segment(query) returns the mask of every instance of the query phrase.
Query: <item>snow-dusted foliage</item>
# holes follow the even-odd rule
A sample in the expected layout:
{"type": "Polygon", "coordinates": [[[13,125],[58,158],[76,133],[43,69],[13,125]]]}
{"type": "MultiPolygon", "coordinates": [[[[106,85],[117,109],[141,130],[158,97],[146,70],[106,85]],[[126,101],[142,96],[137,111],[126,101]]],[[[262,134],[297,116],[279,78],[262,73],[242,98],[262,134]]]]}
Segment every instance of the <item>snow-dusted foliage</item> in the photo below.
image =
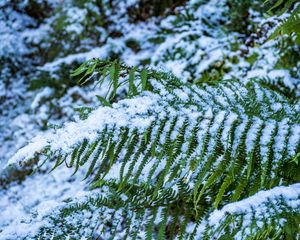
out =
{"type": "Polygon", "coordinates": [[[260,1],[216,0],[202,1],[112,0],[19,0],[0,2],[0,142],[0,175],[0,239],[249,239],[296,239],[300,237],[300,162],[300,90],[300,55],[298,39],[299,5],[296,0],[268,2],[263,5],[260,1]]]}

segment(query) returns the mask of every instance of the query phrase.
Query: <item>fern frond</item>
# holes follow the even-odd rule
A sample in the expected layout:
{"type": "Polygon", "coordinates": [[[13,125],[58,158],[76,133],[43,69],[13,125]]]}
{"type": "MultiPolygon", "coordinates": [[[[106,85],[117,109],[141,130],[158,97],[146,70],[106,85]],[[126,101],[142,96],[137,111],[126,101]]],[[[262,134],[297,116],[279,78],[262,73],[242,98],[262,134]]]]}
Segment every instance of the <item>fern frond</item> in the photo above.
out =
{"type": "Polygon", "coordinates": [[[298,0],[277,0],[275,1],[267,0],[263,3],[266,4],[271,4],[271,6],[268,11],[271,14],[275,14],[273,13],[278,12],[278,15],[280,15],[284,13],[284,12],[288,12],[291,7],[296,3],[297,3],[298,0]]]}
{"type": "Polygon", "coordinates": [[[206,225],[206,233],[202,230],[204,226],[198,227],[199,235],[205,234],[218,239],[263,239],[267,238],[274,239],[297,239],[300,235],[299,225],[300,223],[300,185],[298,184],[288,186],[276,187],[267,191],[261,191],[252,196],[241,201],[226,205],[220,210],[216,210],[209,215],[207,222],[203,221],[202,225],[206,225]]]}
{"type": "Polygon", "coordinates": [[[300,44],[300,5],[298,5],[292,12],[289,17],[283,20],[275,29],[273,33],[269,36],[269,40],[274,39],[280,35],[286,35],[294,38],[294,39],[297,44],[300,44]]]}
{"type": "MultiPolygon", "coordinates": [[[[189,223],[204,218],[208,211],[249,196],[258,191],[272,188],[281,184],[295,183],[298,179],[299,165],[293,160],[300,151],[300,117],[298,111],[282,96],[262,86],[257,81],[252,81],[245,85],[234,80],[220,82],[215,85],[203,84],[199,86],[182,82],[173,76],[168,74],[147,70],[147,78],[138,75],[146,75],[144,70],[136,70],[135,83],[140,82],[141,88],[136,96],[113,103],[111,107],[101,107],[91,113],[87,119],[75,123],[71,123],[51,134],[34,139],[32,143],[18,152],[10,162],[22,163],[46,153],[56,160],[55,166],[61,165],[62,159],[76,171],[84,165],[86,169],[86,177],[92,180],[93,189],[108,186],[119,196],[125,193],[127,200],[121,204],[125,206],[131,205],[134,210],[140,209],[144,211],[134,212],[138,225],[132,230],[132,223],[127,233],[136,237],[138,229],[145,225],[140,219],[148,218],[144,209],[155,207],[162,210],[157,236],[166,237],[169,219],[167,215],[174,204],[183,206],[178,216],[182,220],[177,235],[183,239],[187,237],[186,229],[189,223]]],[[[116,80],[114,75],[109,81],[123,83],[121,78],[116,80]]],[[[122,70],[118,76],[122,76],[122,70]]]]}
{"type": "Polygon", "coordinates": [[[138,208],[125,201],[127,196],[111,194],[110,188],[103,188],[101,195],[94,193],[84,199],[75,199],[63,207],[58,208],[55,213],[47,220],[49,224],[41,229],[39,237],[53,236],[57,239],[68,236],[75,236],[100,237],[107,239],[120,239],[130,237],[137,239],[164,239],[167,237],[173,239],[173,234],[179,235],[177,239],[263,239],[267,238],[278,239],[297,239],[300,233],[299,231],[300,217],[299,213],[300,203],[300,188],[298,183],[293,185],[277,187],[266,191],[261,191],[250,197],[243,200],[225,205],[222,209],[216,210],[195,222],[191,221],[188,209],[184,209],[184,205],[178,206],[177,203],[168,202],[169,207],[155,207],[145,206],[138,208]],[[84,215],[85,221],[75,221],[84,215]],[[98,228],[96,232],[94,228],[98,228]]]}

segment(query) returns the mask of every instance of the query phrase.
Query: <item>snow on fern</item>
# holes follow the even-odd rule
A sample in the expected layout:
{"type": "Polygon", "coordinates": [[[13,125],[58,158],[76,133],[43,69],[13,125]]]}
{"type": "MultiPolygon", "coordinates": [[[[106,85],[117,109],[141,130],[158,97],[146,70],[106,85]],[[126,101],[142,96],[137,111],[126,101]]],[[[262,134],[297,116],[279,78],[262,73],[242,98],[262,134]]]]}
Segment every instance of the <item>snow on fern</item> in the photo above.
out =
{"type": "Polygon", "coordinates": [[[148,82],[153,88],[153,93],[145,91],[139,96],[114,103],[111,107],[101,107],[93,112],[87,119],[76,123],[70,123],[56,132],[36,138],[32,143],[18,152],[8,163],[23,163],[35,156],[46,154],[51,159],[55,159],[55,168],[65,162],[69,167],[73,167],[75,174],[82,165],[86,165],[86,176],[94,179],[94,186],[100,186],[106,182],[115,181],[119,186],[119,190],[125,191],[127,183],[144,184],[140,191],[153,188],[153,196],[159,198],[166,194],[175,201],[180,199],[181,195],[177,191],[177,187],[184,186],[189,190],[188,196],[196,207],[207,196],[215,206],[227,204],[230,197],[238,201],[242,196],[249,196],[250,192],[271,186],[282,181],[288,181],[286,176],[281,175],[282,167],[288,165],[296,153],[287,149],[296,149],[300,140],[300,135],[294,131],[283,134],[279,130],[288,128],[287,121],[293,121],[292,128],[299,129],[299,116],[284,98],[271,92],[255,83],[244,85],[233,81],[221,83],[217,87],[206,85],[199,87],[183,83],[172,77],[160,79],[152,79],[148,82]],[[264,101],[257,101],[252,96],[261,94],[275,105],[275,98],[284,106],[284,110],[276,112],[264,101]],[[245,139],[252,141],[252,147],[247,146],[245,139]],[[224,179],[218,181],[217,174],[223,174],[224,179]],[[235,88],[239,88],[239,95],[232,93],[235,88]],[[231,171],[235,172],[237,180],[231,175],[231,171]],[[250,175],[255,176],[250,182],[250,175]],[[278,149],[273,146],[283,146],[278,149]]]}
{"type": "Polygon", "coordinates": [[[275,231],[280,232],[283,227],[289,223],[284,213],[289,214],[288,212],[292,209],[296,214],[300,207],[300,184],[294,184],[294,185],[275,187],[272,189],[264,191],[260,191],[254,195],[250,197],[237,202],[225,205],[222,209],[213,211],[209,216],[207,222],[203,222],[202,226],[197,227],[197,232],[196,236],[201,238],[205,231],[205,225],[209,226],[210,232],[212,237],[219,237],[222,233],[215,231],[228,223],[227,221],[231,216],[236,216],[236,219],[230,223],[230,228],[234,229],[238,226],[241,229],[233,234],[234,239],[248,239],[254,232],[258,232],[262,229],[267,229],[269,224],[274,221],[276,225],[275,231]],[[280,216],[276,216],[277,211],[282,215],[280,216]]]}

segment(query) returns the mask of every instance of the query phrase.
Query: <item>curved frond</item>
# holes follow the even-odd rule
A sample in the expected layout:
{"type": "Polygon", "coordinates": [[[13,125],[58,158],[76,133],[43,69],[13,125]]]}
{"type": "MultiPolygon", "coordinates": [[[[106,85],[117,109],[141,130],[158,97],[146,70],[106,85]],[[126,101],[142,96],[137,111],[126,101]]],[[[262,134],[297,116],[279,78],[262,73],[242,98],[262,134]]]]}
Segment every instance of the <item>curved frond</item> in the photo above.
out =
{"type": "MultiPolygon", "coordinates": [[[[258,191],[272,188],[281,184],[295,183],[299,179],[300,117],[298,111],[282,96],[252,80],[246,85],[233,80],[221,82],[215,85],[203,84],[199,86],[183,83],[171,75],[148,70],[146,76],[141,76],[146,70],[136,70],[135,80],[131,84],[140,82],[141,89],[137,95],[112,104],[112,107],[101,107],[90,114],[87,119],[74,123],[66,124],[64,128],[35,139],[26,147],[22,149],[11,159],[10,163],[16,162],[21,164],[34,157],[44,156],[55,160],[54,168],[64,163],[69,167],[74,169],[74,173],[84,165],[86,169],[86,178],[91,179],[93,189],[109,185],[118,196],[126,195],[123,206],[131,205],[134,209],[141,208],[143,212],[134,212],[141,215],[137,219],[146,216],[145,209],[154,207],[162,211],[160,227],[157,234],[164,240],[168,226],[168,216],[184,219],[179,230],[173,229],[173,234],[185,236],[188,223],[204,218],[208,210],[212,210],[252,195],[258,191]],[[178,214],[172,215],[173,204],[183,206],[178,214]],[[166,200],[168,207],[163,207],[166,200]]],[[[123,80],[110,73],[110,80],[112,85],[117,82],[114,93],[123,80]]],[[[136,234],[140,226],[135,229],[129,228],[130,234],[136,234]]]]}
{"type": "Polygon", "coordinates": [[[269,39],[273,39],[279,36],[280,35],[286,35],[290,36],[294,39],[297,44],[300,44],[300,5],[296,5],[298,6],[291,12],[290,16],[286,18],[276,27],[274,31],[269,37],[269,39]]]}

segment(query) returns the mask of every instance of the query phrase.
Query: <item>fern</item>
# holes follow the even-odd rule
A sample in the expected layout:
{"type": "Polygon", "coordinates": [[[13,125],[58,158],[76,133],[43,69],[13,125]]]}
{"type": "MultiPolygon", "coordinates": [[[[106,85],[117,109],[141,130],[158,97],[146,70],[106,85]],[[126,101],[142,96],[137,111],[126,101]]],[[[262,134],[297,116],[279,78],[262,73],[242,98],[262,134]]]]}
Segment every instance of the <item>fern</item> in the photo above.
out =
{"type": "Polygon", "coordinates": [[[264,4],[271,5],[268,11],[271,14],[275,14],[276,12],[280,15],[289,10],[293,5],[297,3],[298,0],[278,0],[274,1],[266,0],[264,3],[264,4]]]}
{"type": "MultiPolygon", "coordinates": [[[[289,17],[285,18],[275,29],[273,33],[269,36],[269,40],[274,39],[280,35],[286,35],[290,36],[294,38],[296,44],[300,44],[300,5],[296,5],[296,7],[292,11],[289,17]]],[[[284,3],[284,1],[278,1],[269,11],[271,14],[274,9],[278,8],[282,5],[284,6],[283,7],[279,14],[283,14],[284,12],[288,12],[289,10],[297,1],[293,0],[291,0],[284,3]]]]}
{"type": "Polygon", "coordinates": [[[216,237],[218,239],[231,239],[234,237],[240,239],[264,239],[268,238],[275,239],[296,239],[300,236],[299,225],[300,216],[299,213],[299,184],[295,184],[287,187],[277,187],[268,191],[262,191],[249,198],[236,203],[226,205],[223,209],[214,211],[209,217],[206,222],[201,223],[206,226],[205,234],[216,237]],[[237,232],[236,229],[244,229],[241,231],[237,232]]]}
{"type": "MultiPolygon", "coordinates": [[[[269,238],[276,239],[294,239],[299,237],[299,222],[300,218],[299,213],[299,183],[285,187],[276,187],[267,191],[261,191],[253,196],[238,202],[228,204],[219,210],[215,210],[210,213],[206,212],[205,217],[201,218],[196,221],[191,220],[190,211],[182,205],[173,204],[168,198],[168,207],[164,206],[160,207],[148,206],[134,206],[121,199],[126,199],[125,195],[115,195],[114,191],[108,188],[102,188],[101,194],[92,194],[83,199],[74,199],[67,206],[57,209],[56,213],[49,217],[49,226],[41,229],[39,236],[55,236],[54,239],[59,239],[66,236],[76,236],[76,234],[87,236],[101,237],[107,239],[118,239],[132,237],[136,236],[139,239],[164,239],[167,237],[173,239],[176,233],[178,238],[185,239],[261,239],[269,238]],[[93,232],[97,222],[98,231],[103,233],[98,235],[93,232]],[[77,221],[82,215],[85,216],[85,221],[77,221]],[[139,223],[139,230],[132,226],[139,223]],[[166,221],[166,214],[170,217],[166,221]]],[[[161,201],[160,205],[165,205],[161,201]]]]}
{"type": "MultiPolygon", "coordinates": [[[[267,1],[276,4],[268,13],[281,15],[282,22],[270,38],[276,38],[282,34],[284,43],[278,41],[283,50],[279,54],[272,42],[259,46],[272,24],[273,18],[265,20],[258,1],[245,0],[203,1],[188,1],[184,7],[172,8],[186,1],[155,1],[149,5],[149,0],[134,1],[96,0],[70,0],[50,8],[43,4],[41,16],[35,16],[33,9],[41,4],[36,0],[23,3],[3,3],[18,7],[13,11],[4,10],[2,20],[21,32],[10,39],[11,50],[4,46],[3,50],[14,53],[18,42],[31,44],[35,47],[17,57],[1,56],[4,83],[15,82],[8,89],[9,97],[15,93],[25,101],[7,101],[2,108],[7,116],[16,105],[21,105],[21,110],[35,93],[25,94],[18,91],[18,82],[11,79],[23,79],[31,83],[29,88],[35,91],[47,86],[54,90],[50,97],[37,98],[35,112],[43,114],[43,126],[54,120],[52,132],[44,133],[18,152],[11,160],[12,168],[7,167],[9,178],[0,181],[4,194],[4,202],[9,202],[13,195],[21,206],[26,205],[25,219],[20,224],[7,216],[11,208],[4,206],[4,219],[0,227],[0,238],[53,239],[245,239],[298,239],[300,215],[299,167],[300,153],[299,48],[292,40],[298,41],[299,6],[295,0],[267,1]],[[67,186],[65,177],[58,191],[39,188],[47,194],[51,191],[49,199],[36,193],[30,207],[26,198],[31,195],[15,189],[29,189],[41,175],[27,176],[33,168],[44,175],[45,170],[54,171],[47,178],[71,171],[73,175],[67,186]],[[129,67],[120,61],[138,65],[162,66],[174,72],[180,79],[169,73],[156,71],[150,68],[129,67]],[[69,71],[76,62],[97,54],[113,61],[95,59],[85,62],[69,76],[69,71]],[[81,177],[89,191],[78,191],[78,199],[72,196],[79,187],[72,181],[81,177]],[[34,22],[18,19],[16,13],[24,11],[33,17],[34,22]],[[61,127],[60,123],[74,117],[74,111],[78,112],[81,119],[61,127]],[[41,68],[51,72],[38,74],[36,66],[52,60],[41,68]],[[96,80],[95,86],[104,89],[94,94],[89,91],[96,80]],[[35,33],[39,25],[45,30],[36,40],[35,33]],[[27,211],[33,205],[37,212],[28,218],[27,211]],[[56,210],[48,206],[51,197],[55,199],[56,210]],[[77,189],[64,194],[65,188],[72,185],[77,189]],[[51,211],[38,211],[46,205],[51,211]],[[83,88],[76,87],[75,77],[83,88]],[[23,182],[16,188],[15,179],[23,182]],[[62,193],[62,197],[53,196],[57,192],[62,193]],[[10,226],[20,230],[16,234],[10,226]],[[173,16],[164,16],[174,11],[173,16]],[[85,95],[94,96],[85,100],[85,95]],[[88,107],[74,107],[83,104],[88,107]],[[30,11],[27,6],[35,6],[30,11]]],[[[19,134],[14,127],[5,134],[10,141],[3,138],[4,148],[12,152],[29,134],[19,134]]],[[[7,122],[15,123],[14,118],[30,112],[14,110],[14,117],[4,118],[2,130],[6,132],[7,122]]],[[[31,121],[40,120],[39,114],[35,114],[31,121]]],[[[58,188],[60,181],[50,186],[58,188]]]]}
{"type": "MultiPolygon", "coordinates": [[[[132,217],[125,219],[121,229],[126,229],[126,234],[136,239],[141,228],[145,228],[148,239],[154,236],[164,240],[168,234],[183,239],[193,235],[187,230],[190,223],[200,223],[215,209],[248,197],[261,190],[267,190],[279,185],[288,185],[298,181],[299,166],[298,161],[300,142],[300,115],[287,99],[254,81],[244,84],[234,80],[220,82],[213,85],[203,84],[199,86],[182,82],[170,74],[149,69],[133,69],[115,62],[105,62],[95,59],[82,65],[73,75],[83,75],[82,81],[86,81],[94,73],[102,74],[101,82],[108,81],[111,86],[109,101],[113,102],[120,86],[126,86],[127,91],[135,85],[136,95],[129,91],[128,99],[118,101],[111,106],[101,107],[90,114],[86,120],[69,124],[46,137],[38,138],[27,147],[19,151],[11,161],[22,164],[33,157],[37,157],[45,154],[54,160],[54,169],[64,163],[76,173],[79,168],[84,168],[93,189],[109,188],[109,203],[117,201],[112,208],[124,215],[131,211],[132,217]],[[157,226],[153,225],[153,214],[159,212],[157,226]]],[[[108,226],[103,234],[113,237],[119,226],[108,226]]],[[[234,232],[244,231],[244,226],[239,225],[234,232]]],[[[213,235],[208,228],[206,236],[213,235]]],[[[233,233],[222,228],[226,234],[233,233]]]]}

